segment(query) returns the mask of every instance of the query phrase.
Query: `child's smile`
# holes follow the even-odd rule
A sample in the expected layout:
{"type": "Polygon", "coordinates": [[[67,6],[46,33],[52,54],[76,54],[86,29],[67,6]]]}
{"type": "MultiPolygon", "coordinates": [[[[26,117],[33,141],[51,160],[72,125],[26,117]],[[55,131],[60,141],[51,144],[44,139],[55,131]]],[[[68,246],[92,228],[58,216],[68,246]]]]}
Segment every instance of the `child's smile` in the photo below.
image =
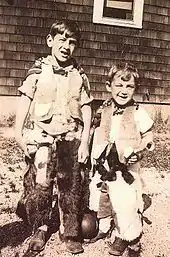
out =
{"type": "Polygon", "coordinates": [[[119,74],[115,75],[111,84],[111,86],[110,90],[113,98],[117,103],[117,104],[122,105],[126,105],[133,97],[135,89],[135,83],[134,78],[132,75],[128,80],[123,77],[123,75],[117,75],[119,74]]]}

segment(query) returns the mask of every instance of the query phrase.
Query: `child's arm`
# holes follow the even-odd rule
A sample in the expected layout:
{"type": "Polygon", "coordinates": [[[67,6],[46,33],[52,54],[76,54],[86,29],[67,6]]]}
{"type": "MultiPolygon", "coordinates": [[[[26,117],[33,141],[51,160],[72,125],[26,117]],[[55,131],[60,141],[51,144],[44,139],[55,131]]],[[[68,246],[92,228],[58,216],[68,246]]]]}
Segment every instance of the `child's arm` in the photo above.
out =
{"type": "Polygon", "coordinates": [[[131,154],[130,158],[128,158],[127,164],[133,164],[141,160],[143,156],[144,151],[153,151],[154,149],[153,134],[151,130],[151,129],[149,130],[143,134],[141,136],[141,143],[139,148],[138,149],[134,149],[133,153],[131,154]]]}
{"type": "MultiPolygon", "coordinates": [[[[26,78],[23,82],[22,87],[21,85],[18,89],[21,94],[18,105],[16,115],[15,132],[15,136],[16,140],[21,148],[24,152],[26,156],[30,158],[30,156],[28,152],[27,147],[23,139],[23,130],[24,124],[30,108],[30,105],[33,99],[35,92],[36,88],[36,84],[38,80],[38,75],[41,71],[41,70],[38,65],[37,67],[35,64],[37,63],[36,61],[33,67],[29,70],[26,78]]],[[[39,65],[40,65],[39,61],[38,64],[39,65]]]]}
{"type": "Polygon", "coordinates": [[[21,95],[18,106],[16,114],[15,132],[15,137],[17,142],[21,148],[24,152],[25,155],[30,158],[30,156],[27,149],[27,145],[25,143],[23,139],[23,129],[26,118],[28,114],[31,102],[31,99],[25,95],[21,95]]]}
{"type": "Polygon", "coordinates": [[[89,137],[90,133],[91,119],[91,109],[90,105],[84,104],[81,109],[82,113],[83,120],[84,124],[84,126],[82,134],[80,146],[78,152],[78,162],[82,163],[86,163],[87,160],[89,155],[89,137]]]}
{"type": "Polygon", "coordinates": [[[91,103],[93,99],[93,98],[90,93],[90,86],[89,81],[86,75],[84,73],[82,74],[81,74],[83,81],[81,91],[80,99],[82,116],[83,121],[84,125],[82,134],[81,139],[81,141],[78,152],[78,162],[82,163],[86,163],[88,159],[89,153],[89,140],[90,136],[91,118],[91,103]]]}
{"type": "Polygon", "coordinates": [[[146,150],[150,151],[154,150],[153,134],[152,130],[150,128],[149,130],[142,134],[141,135],[141,142],[140,147],[141,151],[146,149],[146,150]]]}
{"type": "Polygon", "coordinates": [[[144,151],[151,151],[154,149],[153,134],[152,130],[153,126],[153,121],[148,114],[145,109],[140,106],[139,106],[134,115],[134,118],[138,129],[139,129],[141,137],[141,141],[140,144],[137,149],[132,149],[130,156],[131,157],[127,159],[127,163],[130,164],[132,164],[136,162],[141,160],[143,156],[144,151]]]}

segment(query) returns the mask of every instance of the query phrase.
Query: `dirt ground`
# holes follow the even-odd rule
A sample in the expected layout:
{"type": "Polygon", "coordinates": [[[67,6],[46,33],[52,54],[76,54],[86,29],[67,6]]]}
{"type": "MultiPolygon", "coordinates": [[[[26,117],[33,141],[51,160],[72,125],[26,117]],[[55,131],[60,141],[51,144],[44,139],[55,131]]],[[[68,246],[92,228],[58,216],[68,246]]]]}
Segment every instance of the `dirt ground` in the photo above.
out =
{"type": "MultiPolygon", "coordinates": [[[[170,156],[169,152],[170,146],[170,133],[162,127],[158,126],[155,130],[155,149],[153,153],[147,154],[142,162],[142,177],[145,183],[145,190],[152,198],[152,205],[145,213],[148,219],[152,221],[151,225],[144,223],[144,234],[141,240],[142,244],[142,248],[141,257],[170,257],[170,156]]],[[[25,164],[24,165],[22,153],[15,142],[12,128],[2,127],[0,130],[0,241],[1,253],[0,257],[20,257],[27,247],[29,242],[30,232],[27,227],[25,227],[20,219],[15,214],[16,205],[20,195],[22,192],[22,181],[25,164]]],[[[61,243],[58,236],[58,231],[52,235],[47,243],[45,250],[38,255],[38,257],[68,257],[72,255],[65,252],[64,244],[61,243]]],[[[84,244],[84,253],[76,256],[87,257],[95,257],[110,256],[108,253],[108,240],[101,240],[93,244],[84,244]]]]}

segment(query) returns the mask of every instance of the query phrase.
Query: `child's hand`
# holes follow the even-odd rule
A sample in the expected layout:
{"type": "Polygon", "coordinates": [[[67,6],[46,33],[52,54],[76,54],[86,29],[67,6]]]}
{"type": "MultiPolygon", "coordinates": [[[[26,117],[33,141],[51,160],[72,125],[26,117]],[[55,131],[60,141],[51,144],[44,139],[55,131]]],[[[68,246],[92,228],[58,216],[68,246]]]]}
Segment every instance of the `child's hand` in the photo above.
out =
{"type": "Polygon", "coordinates": [[[20,136],[16,136],[16,140],[18,144],[23,151],[26,157],[27,156],[30,160],[31,158],[28,151],[27,146],[23,139],[22,135],[20,136]]]}
{"type": "Polygon", "coordinates": [[[85,144],[81,143],[78,150],[78,162],[81,163],[86,163],[88,159],[89,155],[88,143],[87,145],[87,143],[85,144]]]}

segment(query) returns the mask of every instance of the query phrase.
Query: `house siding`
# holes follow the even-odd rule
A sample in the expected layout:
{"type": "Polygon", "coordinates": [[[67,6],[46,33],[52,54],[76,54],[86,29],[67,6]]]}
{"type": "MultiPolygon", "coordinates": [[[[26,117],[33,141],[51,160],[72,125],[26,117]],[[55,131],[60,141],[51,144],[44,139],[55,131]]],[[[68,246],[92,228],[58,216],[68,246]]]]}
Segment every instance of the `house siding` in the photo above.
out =
{"type": "Polygon", "coordinates": [[[48,33],[49,28],[56,18],[62,18],[77,21],[82,32],[82,38],[80,48],[76,51],[75,55],[78,61],[83,67],[89,78],[94,97],[101,100],[105,99],[108,95],[105,89],[105,85],[106,75],[110,66],[115,62],[124,61],[133,62],[140,72],[141,79],[136,98],[143,102],[145,94],[149,89],[151,102],[159,102],[170,101],[170,31],[169,27],[170,23],[170,0],[145,0],[144,6],[143,25],[142,29],[113,26],[98,24],[94,24],[92,20],[93,12],[93,0],[44,0],[30,1],[13,0],[13,5],[9,1],[1,0],[0,5],[0,95],[18,95],[17,87],[21,85],[27,71],[36,58],[49,54],[49,50],[46,45],[45,38],[48,33]]]}

